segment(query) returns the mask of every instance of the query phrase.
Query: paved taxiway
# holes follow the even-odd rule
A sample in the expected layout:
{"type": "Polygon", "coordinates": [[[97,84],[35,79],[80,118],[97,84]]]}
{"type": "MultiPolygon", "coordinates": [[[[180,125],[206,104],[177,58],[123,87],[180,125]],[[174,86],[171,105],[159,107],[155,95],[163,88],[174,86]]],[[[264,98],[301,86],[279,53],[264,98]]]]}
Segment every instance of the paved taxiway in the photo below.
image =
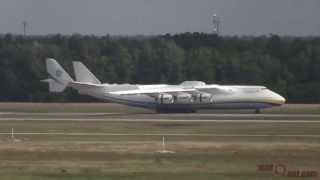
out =
{"type": "MultiPolygon", "coordinates": [[[[87,121],[119,122],[161,122],[172,123],[170,122],[193,123],[253,123],[257,124],[262,123],[273,123],[292,124],[296,123],[307,124],[320,124],[320,115],[300,114],[202,114],[198,113],[194,114],[159,114],[149,113],[143,114],[109,113],[20,113],[8,112],[6,113],[0,113],[0,121],[87,121]]],[[[320,134],[216,134],[212,133],[208,134],[203,133],[199,134],[189,133],[191,134],[179,133],[160,134],[154,133],[103,133],[105,132],[97,133],[73,132],[14,132],[15,135],[43,135],[66,136],[181,136],[216,137],[291,137],[320,138],[320,134]]],[[[9,135],[13,132],[1,132],[0,135],[9,135]]]]}
{"type": "Polygon", "coordinates": [[[230,122],[231,123],[281,123],[320,123],[320,114],[210,114],[206,113],[184,114],[173,114],[137,113],[93,113],[35,113],[13,112],[2,112],[0,115],[0,121],[23,121],[21,120],[28,121],[32,120],[43,121],[90,121],[131,122],[206,122],[219,123],[221,122],[226,123],[230,122]]]}
{"type": "MultiPolygon", "coordinates": [[[[196,134],[192,133],[188,134],[182,133],[168,133],[164,134],[150,133],[86,133],[78,132],[74,133],[58,132],[24,132],[20,133],[15,131],[14,135],[45,135],[66,136],[183,136],[188,137],[186,136],[199,137],[305,137],[320,138],[320,134],[277,134],[273,135],[269,134],[203,134],[205,133],[200,134],[196,134]]],[[[0,135],[12,135],[12,132],[8,133],[3,133],[3,131],[0,135]]]]}

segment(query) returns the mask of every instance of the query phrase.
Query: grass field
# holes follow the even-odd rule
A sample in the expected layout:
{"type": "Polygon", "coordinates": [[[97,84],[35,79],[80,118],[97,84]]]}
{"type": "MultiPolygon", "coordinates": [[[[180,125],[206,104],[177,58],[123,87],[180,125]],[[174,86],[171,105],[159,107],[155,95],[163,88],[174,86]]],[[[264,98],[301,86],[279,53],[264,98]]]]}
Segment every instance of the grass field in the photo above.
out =
{"type": "MultiPolygon", "coordinates": [[[[129,113],[124,116],[112,116],[104,115],[90,116],[90,121],[63,121],[59,118],[87,118],[83,115],[57,116],[53,115],[47,116],[57,120],[42,120],[46,115],[29,114],[11,115],[4,113],[0,115],[0,180],[10,180],[53,180],[57,179],[74,180],[86,180],[149,179],[159,180],[170,179],[203,180],[212,179],[260,179],[264,180],[275,179],[292,179],[270,172],[263,172],[258,170],[258,165],[271,164],[284,164],[288,170],[313,171],[320,172],[320,123],[316,122],[304,123],[274,123],[216,122],[116,122],[117,118],[142,118],[135,113],[153,113],[138,109],[134,109],[112,104],[38,104],[2,103],[0,107],[0,112],[37,112],[41,113],[72,112],[129,113]],[[166,137],[166,148],[176,153],[162,154],[156,152],[162,148],[162,135],[166,137]],[[13,117],[24,118],[22,117],[33,118],[36,120],[5,120],[13,117]],[[14,139],[11,138],[11,128],[14,128],[14,139]],[[101,121],[101,119],[112,119],[113,121],[101,121]],[[41,134],[22,134],[31,132],[41,134]],[[99,118],[100,122],[93,119],[99,118]]],[[[267,110],[266,113],[275,113],[318,114],[319,105],[288,105],[279,109],[267,110]]],[[[149,114],[143,118],[151,117],[156,115],[149,114]]],[[[298,178],[293,179],[318,179],[316,178],[298,178]]],[[[169,115],[170,119],[175,119],[174,115],[169,115]]],[[[164,118],[162,115],[156,118],[164,118]]]]}

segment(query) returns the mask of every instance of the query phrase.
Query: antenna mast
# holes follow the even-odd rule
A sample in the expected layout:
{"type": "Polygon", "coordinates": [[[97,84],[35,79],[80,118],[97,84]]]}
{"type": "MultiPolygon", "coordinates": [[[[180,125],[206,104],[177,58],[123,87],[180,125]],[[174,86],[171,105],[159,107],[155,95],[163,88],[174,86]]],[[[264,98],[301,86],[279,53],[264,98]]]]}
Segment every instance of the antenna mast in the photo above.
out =
{"type": "Polygon", "coordinates": [[[221,23],[220,18],[216,15],[218,14],[213,14],[212,18],[213,28],[213,33],[217,35],[221,34],[220,33],[221,23]]]}
{"type": "Polygon", "coordinates": [[[23,21],[22,23],[23,27],[23,35],[26,36],[27,34],[27,29],[28,25],[27,21],[23,21]]]}

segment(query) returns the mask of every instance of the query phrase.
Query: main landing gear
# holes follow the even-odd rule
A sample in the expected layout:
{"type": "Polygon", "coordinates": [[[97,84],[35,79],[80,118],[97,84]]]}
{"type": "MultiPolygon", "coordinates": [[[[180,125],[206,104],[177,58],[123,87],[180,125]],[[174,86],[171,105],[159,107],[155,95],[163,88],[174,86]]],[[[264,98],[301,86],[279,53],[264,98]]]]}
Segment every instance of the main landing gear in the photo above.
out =
{"type": "Polygon", "coordinates": [[[156,109],[156,112],[159,113],[163,113],[167,114],[172,113],[196,113],[196,110],[192,109],[175,109],[163,108],[160,108],[156,109]]]}
{"type": "Polygon", "coordinates": [[[255,114],[260,114],[261,112],[261,110],[259,109],[255,109],[255,114]]]}

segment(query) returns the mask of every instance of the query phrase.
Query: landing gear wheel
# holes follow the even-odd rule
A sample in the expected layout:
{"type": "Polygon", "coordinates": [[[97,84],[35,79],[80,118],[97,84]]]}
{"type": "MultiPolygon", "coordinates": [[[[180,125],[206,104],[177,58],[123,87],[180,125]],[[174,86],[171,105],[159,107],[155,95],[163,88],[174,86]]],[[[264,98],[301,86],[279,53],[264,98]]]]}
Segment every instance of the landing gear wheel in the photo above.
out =
{"type": "Polygon", "coordinates": [[[196,113],[197,111],[193,109],[173,109],[163,108],[159,108],[155,110],[157,111],[155,112],[163,114],[176,113],[196,113]]]}
{"type": "Polygon", "coordinates": [[[260,109],[256,109],[255,112],[255,114],[260,114],[261,112],[261,110],[260,109]]]}

